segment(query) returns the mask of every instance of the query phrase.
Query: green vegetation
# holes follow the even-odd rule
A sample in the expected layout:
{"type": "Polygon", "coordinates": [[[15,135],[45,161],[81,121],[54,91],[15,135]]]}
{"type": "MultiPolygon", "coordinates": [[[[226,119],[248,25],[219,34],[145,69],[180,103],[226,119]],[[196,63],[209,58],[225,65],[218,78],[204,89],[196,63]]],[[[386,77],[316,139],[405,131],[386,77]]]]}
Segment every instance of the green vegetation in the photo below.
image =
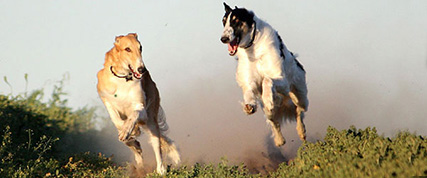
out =
{"type": "Polygon", "coordinates": [[[78,153],[79,143],[75,138],[85,134],[96,132],[92,120],[95,116],[95,109],[86,107],[74,111],[70,108],[66,106],[67,101],[60,98],[65,94],[63,91],[63,83],[62,81],[55,85],[51,98],[45,103],[41,102],[43,98],[43,90],[36,90],[28,95],[8,96],[0,95],[0,133],[1,137],[0,154],[0,177],[125,177],[126,171],[121,167],[114,166],[111,160],[100,153],[96,154],[87,152],[83,153],[78,153]]]}
{"type": "MultiPolygon", "coordinates": [[[[28,95],[12,96],[0,95],[0,177],[130,177],[126,167],[117,166],[107,157],[101,153],[90,153],[78,146],[95,138],[98,132],[94,127],[95,109],[89,107],[73,110],[66,106],[67,101],[60,98],[65,94],[62,89],[62,82],[55,86],[51,98],[46,102],[41,102],[43,95],[43,90],[37,90],[28,95]]],[[[168,168],[167,177],[398,177],[427,176],[427,141],[425,137],[407,132],[399,132],[395,138],[388,138],[378,135],[375,128],[357,129],[353,127],[340,131],[330,126],[324,139],[315,143],[305,143],[301,146],[295,159],[286,163],[282,163],[276,171],[265,174],[251,174],[244,164],[234,166],[229,164],[225,159],[217,165],[209,164],[205,165],[197,164],[191,166],[183,165],[177,168],[168,168]]],[[[147,177],[162,177],[151,172],[147,177]]]]}
{"type": "MultiPolygon", "coordinates": [[[[288,163],[282,163],[277,170],[266,175],[256,175],[250,174],[243,164],[239,166],[227,166],[226,161],[224,161],[217,166],[209,165],[203,167],[197,164],[191,168],[187,168],[186,166],[168,171],[167,177],[293,177],[375,177],[402,177],[427,176],[427,141],[424,137],[415,135],[408,132],[400,132],[394,139],[379,136],[374,128],[356,129],[353,125],[350,129],[339,131],[332,127],[328,128],[324,141],[319,141],[315,143],[304,143],[299,149],[297,157],[288,163]]],[[[155,175],[149,175],[153,177],[159,177],[155,175]]]]}
{"type": "Polygon", "coordinates": [[[295,177],[299,176],[304,177],[400,177],[427,176],[427,141],[424,137],[415,135],[408,132],[401,132],[394,138],[387,138],[378,135],[376,129],[366,128],[365,130],[357,129],[353,125],[350,129],[339,131],[332,127],[328,128],[324,141],[319,141],[315,143],[305,143],[300,147],[297,157],[293,161],[288,164],[282,164],[278,170],[270,175],[274,177],[295,177]]]}

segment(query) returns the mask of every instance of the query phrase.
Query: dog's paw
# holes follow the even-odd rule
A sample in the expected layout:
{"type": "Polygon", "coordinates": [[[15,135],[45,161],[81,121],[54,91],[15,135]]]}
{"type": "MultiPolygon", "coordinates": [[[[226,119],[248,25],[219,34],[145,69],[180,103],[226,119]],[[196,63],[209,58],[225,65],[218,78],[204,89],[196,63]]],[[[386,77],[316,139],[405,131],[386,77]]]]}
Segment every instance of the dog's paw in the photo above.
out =
{"type": "Polygon", "coordinates": [[[250,115],[256,112],[257,106],[252,104],[245,104],[243,108],[243,111],[248,115],[250,115]]]}
{"type": "Polygon", "coordinates": [[[128,140],[130,137],[135,127],[135,122],[130,122],[132,121],[127,120],[124,124],[122,129],[119,132],[119,140],[123,142],[124,141],[128,140]]]}
{"type": "Polygon", "coordinates": [[[306,141],[306,135],[305,134],[301,136],[300,137],[301,142],[302,141],[306,141]]]}
{"type": "Polygon", "coordinates": [[[274,140],[276,146],[279,147],[285,144],[286,142],[286,141],[283,136],[277,136],[279,137],[275,137],[274,140]]]}
{"type": "Polygon", "coordinates": [[[166,170],[162,164],[160,165],[158,165],[156,171],[158,174],[163,175],[166,173],[166,170]]]}
{"type": "Polygon", "coordinates": [[[299,135],[301,141],[306,141],[306,134],[305,125],[301,122],[297,122],[297,127],[296,127],[298,135],[299,135]]]}
{"type": "Polygon", "coordinates": [[[301,141],[306,141],[306,136],[305,129],[297,129],[297,131],[301,141]]]}

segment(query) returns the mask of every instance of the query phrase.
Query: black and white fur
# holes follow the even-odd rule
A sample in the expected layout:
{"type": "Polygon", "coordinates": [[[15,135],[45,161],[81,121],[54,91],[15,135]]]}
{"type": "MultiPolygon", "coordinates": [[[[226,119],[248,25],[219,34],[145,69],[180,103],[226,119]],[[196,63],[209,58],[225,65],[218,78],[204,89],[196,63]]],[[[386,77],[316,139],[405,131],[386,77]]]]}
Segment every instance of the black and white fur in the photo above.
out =
{"type": "Polygon", "coordinates": [[[287,49],[277,31],[271,27],[268,23],[258,18],[254,13],[243,8],[238,8],[232,9],[224,2],[225,10],[225,14],[223,18],[224,29],[221,38],[222,43],[228,44],[230,56],[238,55],[238,63],[236,77],[237,82],[243,91],[243,111],[249,115],[255,113],[257,108],[257,102],[258,100],[263,110],[268,123],[270,123],[274,140],[276,146],[281,146],[286,142],[281,132],[281,124],[286,120],[292,121],[296,120],[297,124],[296,129],[301,140],[305,140],[305,126],[303,122],[304,114],[308,108],[307,88],[305,77],[305,71],[302,66],[296,59],[294,55],[287,49]]]}

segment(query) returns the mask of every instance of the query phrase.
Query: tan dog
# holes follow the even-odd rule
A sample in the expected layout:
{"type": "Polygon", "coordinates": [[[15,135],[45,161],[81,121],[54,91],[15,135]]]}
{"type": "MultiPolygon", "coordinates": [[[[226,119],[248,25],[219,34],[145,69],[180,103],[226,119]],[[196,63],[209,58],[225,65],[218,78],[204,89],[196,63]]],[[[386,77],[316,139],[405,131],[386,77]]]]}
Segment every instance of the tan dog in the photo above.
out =
{"type": "Polygon", "coordinates": [[[165,173],[162,153],[166,153],[176,164],[180,161],[180,157],[176,147],[172,140],[165,135],[165,132],[168,128],[165,116],[160,105],[160,99],[158,90],[149,73],[146,69],[141,57],[141,45],[137,38],[137,34],[131,33],[125,36],[119,36],[115,38],[114,47],[106,53],[104,68],[98,72],[98,83],[97,87],[99,95],[107,109],[110,116],[119,133],[119,140],[123,142],[133,151],[138,167],[143,168],[143,163],[142,150],[139,143],[135,138],[141,134],[140,127],[149,134],[154,151],[157,163],[157,172],[161,174],[165,173]]]}

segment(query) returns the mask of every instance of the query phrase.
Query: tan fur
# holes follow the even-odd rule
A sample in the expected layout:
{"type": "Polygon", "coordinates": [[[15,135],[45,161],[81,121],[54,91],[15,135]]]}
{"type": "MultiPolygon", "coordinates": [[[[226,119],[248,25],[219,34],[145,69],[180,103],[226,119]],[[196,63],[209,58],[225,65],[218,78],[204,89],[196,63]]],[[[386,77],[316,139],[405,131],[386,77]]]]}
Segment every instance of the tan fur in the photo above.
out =
{"type": "Polygon", "coordinates": [[[142,150],[140,144],[136,139],[136,136],[140,135],[140,127],[149,134],[154,151],[156,155],[157,167],[157,172],[161,174],[165,173],[165,169],[163,164],[162,151],[164,152],[176,163],[180,162],[179,154],[173,141],[164,134],[168,127],[166,123],[165,116],[161,107],[159,93],[155,83],[152,79],[142,60],[141,53],[141,45],[137,38],[137,34],[133,33],[124,36],[116,37],[114,47],[106,53],[104,68],[98,72],[98,82],[97,89],[100,97],[107,109],[111,118],[119,133],[119,140],[125,143],[134,153],[136,162],[139,167],[143,166],[142,150]]]}

